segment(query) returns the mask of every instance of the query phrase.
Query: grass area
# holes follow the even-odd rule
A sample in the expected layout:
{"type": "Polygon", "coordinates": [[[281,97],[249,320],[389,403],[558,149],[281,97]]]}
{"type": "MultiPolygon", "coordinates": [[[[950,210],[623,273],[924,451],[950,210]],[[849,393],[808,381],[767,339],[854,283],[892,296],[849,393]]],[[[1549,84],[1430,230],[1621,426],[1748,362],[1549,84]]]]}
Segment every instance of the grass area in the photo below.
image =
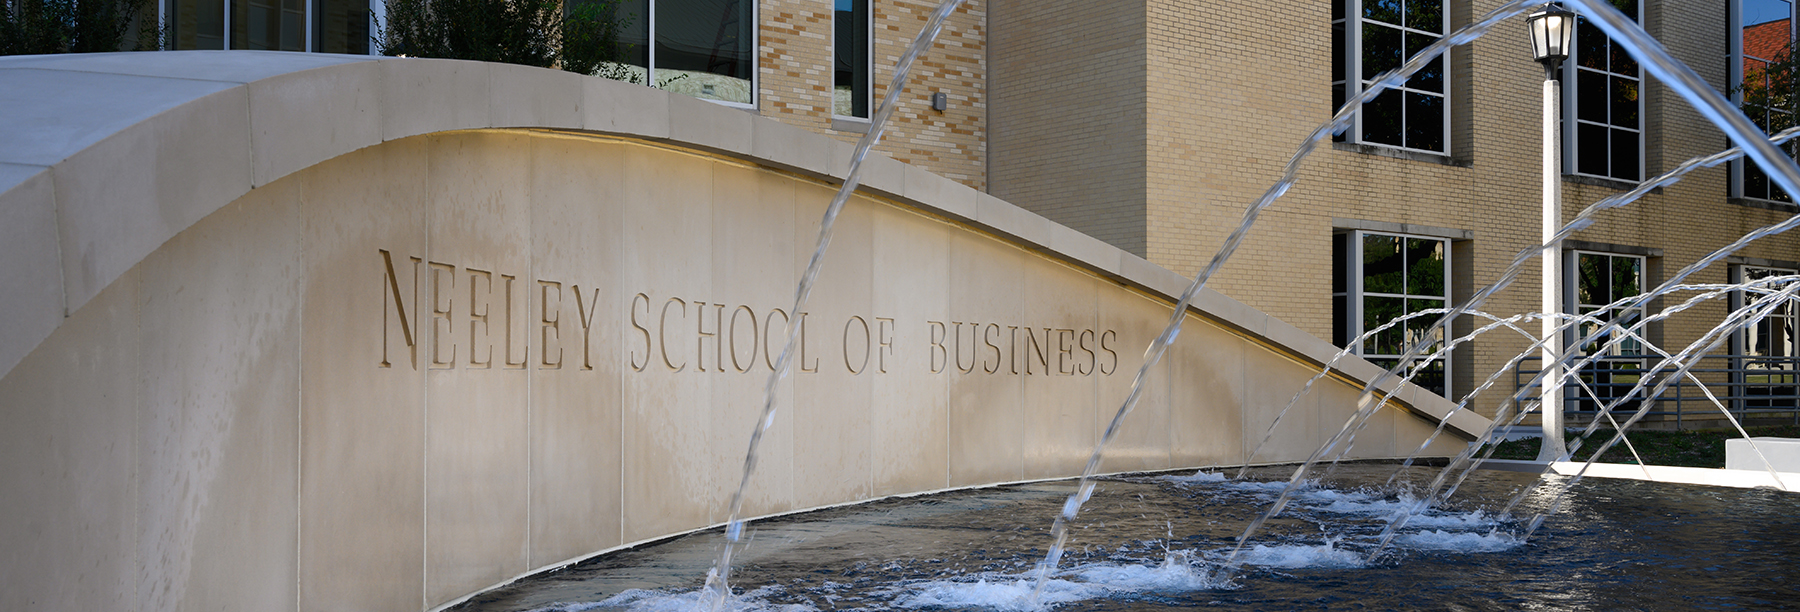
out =
{"type": "MultiPolygon", "coordinates": [[[[1739,437],[1736,430],[1661,431],[1635,431],[1628,433],[1627,438],[1648,465],[1720,468],[1725,466],[1725,440],[1739,437]]],[[[1501,443],[1491,458],[1530,460],[1535,459],[1542,440],[1533,438],[1501,443]]],[[[1800,427],[1790,425],[1746,428],[1752,437],[1800,438],[1800,427]]],[[[1598,430],[1576,452],[1575,461],[1585,461],[1614,435],[1611,430],[1598,430]]],[[[1626,446],[1621,442],[1603,455],[1600,462],[1628,464],[1639,463],[1626,446]]],[[[1573,447],[1576,438],[1572,437],[1567,442],[1573,447]]]]}

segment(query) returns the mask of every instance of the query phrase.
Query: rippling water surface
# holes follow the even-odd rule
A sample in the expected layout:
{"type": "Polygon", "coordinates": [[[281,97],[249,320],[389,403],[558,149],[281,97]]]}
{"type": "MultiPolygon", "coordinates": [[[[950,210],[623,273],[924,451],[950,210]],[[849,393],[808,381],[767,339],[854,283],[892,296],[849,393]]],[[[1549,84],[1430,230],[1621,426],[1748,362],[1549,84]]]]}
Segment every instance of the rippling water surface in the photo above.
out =
{"type": "MultiPolygon", "coordinates": [[[[1281,609],[1448,609],[1452,610],[1781,609],[1800,605],[1800,494],[1594,479],[1583,480],[1568,505],[1528,542],[1518,540],[1522,520],[1487,512],[1535,477],[1501,472],[1479,472],[1449,505],[1410,520],[1391,549],[1370,559],[1376,536],[1394,511],[1414,502],[1407,485],[1379,489],[1394,465],[1343,465],[1326,480],[1315,481],[1247,547],[1244,565],[1228,577],[1217,573],[1236,536],[1279,492],[1292,468],[1254,470],[1241,482],[1210,474],[1143,475],[1105,479],[1074,525],[1070,551],[1040,599],[1047,607],[1072,610],[1281,609]]],[[[1030,573],[1050,542],[1048,527],[1073,486],[1072,480],[901,498],[756,522],[734,573],[735,609],[781,611],[844,610],[1024,610],[1033,584],[1030,573]]],[[[724,536],[714,530],[604,556],[479,596],[458,609],[488,611],[565,610],[691,610],[724,536]]],[[[1428,481],[1432,472],[1415,467],[1411,481],[1428,481]]],[[[1541,509],[1527,502],[1522,519],[1541,509]]]]}

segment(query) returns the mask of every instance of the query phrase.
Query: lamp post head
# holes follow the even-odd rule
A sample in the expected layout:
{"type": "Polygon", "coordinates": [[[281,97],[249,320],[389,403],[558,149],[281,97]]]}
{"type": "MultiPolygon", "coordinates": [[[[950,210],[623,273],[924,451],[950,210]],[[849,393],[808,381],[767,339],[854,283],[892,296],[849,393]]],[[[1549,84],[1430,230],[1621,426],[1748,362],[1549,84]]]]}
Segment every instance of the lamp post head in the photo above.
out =
{"type": "Polygon", "coordinates": [[[1547,69],[1552,69],[1568,56],[1576,23],[1576,14],[1564,8],[1560,4],[1552,3],[1540,11],[1527,16],[1527,26],[1530,37],[1534,59],[1545,65],[1547,69]]]}

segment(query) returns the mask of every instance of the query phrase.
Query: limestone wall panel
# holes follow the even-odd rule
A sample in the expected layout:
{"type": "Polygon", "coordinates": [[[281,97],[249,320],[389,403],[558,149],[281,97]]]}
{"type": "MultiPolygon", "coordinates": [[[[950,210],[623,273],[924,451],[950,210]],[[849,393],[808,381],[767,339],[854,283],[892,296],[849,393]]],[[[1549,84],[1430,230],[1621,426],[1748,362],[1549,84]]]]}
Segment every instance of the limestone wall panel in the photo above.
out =
{"type": "Polygon", "coordinates": [[[424,593],[426,344],[416,316],[429,300],[427,269],[429,214],[426,185],[429,175],[429,139],[419,137],[333,159],[301,174],[305,216],[302,369],[307,391],[300,396],[300,609],[325,612],[355,608],[407,609],[421,606],[424,593]]]}
{"type": "Polygon", "coordinates": [[[138,606],[146,610],[198,610],[243,607],[264,610],[292,610],[296,603],[298,457],[301,323],[300,278],[300,181],[290,180],[264,186],[190,227],[139,264],[138,321],[142,333],[139,359],[147,364],[138,393],[145,407],[138,422],[137,452],[139,559],[160,559],[160,567],[140,574],[138,606]]]}
{"type": "Polygon", "coordinates": [[[941,285],[952,264],[949,251],[950,235],[957,231],[946,224],[915,213],[877,205],[873,211],[871,272],[873,302],[882,306],[872,323],[877,342],[872,383],[874,440],[872,485],[876,496],[948,487],[949,457],[949,380],[931,372],[930,321],[947,321],[951,311],[941,285]]]}
{"type": "Polygon", "coordinates": [[[569,138],[531,139],[532,270],[535,276],[565,284],[557,313],[563,360],[561,368],[532,370],[530,441],[530,567],[538,567],[622,544],[620,480],[621,460],[620,441],[622,352],[628,326],[619,315],[627,310],[630,294],[620,282],[622,193],[622,149],[569,138]]]}

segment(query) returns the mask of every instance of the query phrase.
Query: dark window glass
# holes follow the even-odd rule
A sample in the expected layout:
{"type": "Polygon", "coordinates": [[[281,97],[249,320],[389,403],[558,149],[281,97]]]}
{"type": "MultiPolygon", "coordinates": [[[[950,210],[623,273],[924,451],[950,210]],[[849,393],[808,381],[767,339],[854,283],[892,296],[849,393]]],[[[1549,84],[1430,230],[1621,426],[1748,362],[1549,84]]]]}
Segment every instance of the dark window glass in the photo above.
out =
{"type": "Polygon", "coordinates": [[[1607,78],[1605,74],[1584,70],[1576,70],[1576,85],[1577,119],[1604,124],[1608,119],[1607,90],[1607,78]]]}
{"type": "Polygon", "coordinates": [[[1411,295],[1444,296],[1444,259],[1443,242],[1439,240],[1409,238],[1406,242],[1406,260],[1407,276],[1406,293],[1411,295]]]}
{"type": "Polygon", "coordinates": [[[315,50],[326,53],[358,54],[365,55],[369,53],[369,6],[367,0],[318,0],[318,12],[315,27],[315,50]]]}
{"type": "Polygon", "coordinates": [[[1387,89],[1376,95],[1375,99],[1364,105],[1362,113],[1363,129],[1363,140],[1367,142],[1397,146],[1404,146],[1403,135],[1404,114],[1402,92],[1394,89],[1387,89]]]}
{"type": "Polygon", "coordinates": [[[834,115],[870,118],[870,76],[871,68],[869,56],[870,0],[836,0],[834,14],[834,115]]]}
{"type": "Polygon", "coordinates": [[[655,4],[655,83],[671,91],[699,98],[744,103],[753,101],[752,81],[755,60],[753,2],[738,0],[658,0],[655,4]]]}
{"type": "MultiPolygon", "coordinates": [[[[1437,93],[1443,93],[1443,74],[1444,58],[1440,56],[1415,73],[1406,86],[1410,88],[1437,93]]],[[[1406,36],[1407,46],[1406,56],[1409,58],[1438,40],[1440,37],[1408,32],[1406,36]]]]}
{"type": "Polygon", "coordinates": [[[1401,239],[1393,236],[1374,234],[1365,234],[1363,242],[1363,292],[1371,293],[1405,294],[1404,263],[1401,239]]]}
{"type": "Polygon", "coordinates": [[[1638,128],[1639,80],[1618,76],[1612,76],[1609,90],[1611,106],[1610,123],[1615,126],[1634,129],[1638,128]]]}
{"type": "MultiPolygon", "coordinates": [[[[1363,299],[1363,330],[1367,333],[1395,320],[1404,313],[1405,298],[1392,297],[1368,296],[1363,299]]],[[[1370,337],[1364,343],[1363,349],[1365,353],[1384,355],[1396,355],[1404,353],[1405,325],[1397,325],[1370,337]]]]}
{"type": "Polygon", "coordinates": [[[232,49],[304,51],[303,37],[305,12],[303,0],[232,0],[232,49]]]}
{"type": "Polygon", "coordinates": [[[1444,100],[1442,96],[1412,92],[1406,92],[1406,119],[1407,133],[1405,146],[1415,149],[1441,151],[1444,147],[1443,138],[1444,100]]]}
{"type": "Polygon", "coordinates": [[[1364,80],[1374,79],[1382,73],[1399,67],[1404,59],[1402,55],[1402,34],[1399,29],[1366,22],[1363,26],[1362,55],[1362,71],[1364,80]]]}
{"type": "Polygon", "coordinates": [[[169,18],[171,35],[169,48],[180,50],[224,50],[224,0],[171,0],[172,14],[169,18]]]}
{"type": "Polygon", "coordinates": [[[1580,123],[1577,127],[1577,137],[1580,144],[1576,168],[1577,172],[1596,176],[1608,176],[1608,156],[1607,152],[1608,130],[1602,125],[1580,123]]]}
{"type": "MultiPolygon", "coordinates": [[[[1579,19],[1574,59],[1575,87],[1571,90],[1565,89],[1565,95],[1573,96],[1574,117],[1566,119],[1565,138],[1572,138],[1575,151],[1572,167],[1576,173],[1633,181],[1640,180],[1641,169],[1640,94],[1642,76],[1639,66],[1621,47],[1612,44],[1600,29],[1583,19],[1579,19]]],[[[1636,19],[1636,2],[1613,0],[1613,5],[1636,19]]]]}
{"type": "Polygon", "coordinates": [[[1395,25],[1402,24],[1400,0],[1363,0],[1363,19],[1379,21],[1395,25]]]}
{"type": "Polygon", "coordinates": [[[1413,29],[1431,32],[1443,32],[1443,4],[1442,0],[1406,0],[1406,26],[1413,29]]]}
{"type": "Polygon", "coordinates": [[[1627,181],[1640,181],[1639,170],[1639,132],[1615,129],[1611,133],[1611,169],[1610,176],[1627,181]]]}

